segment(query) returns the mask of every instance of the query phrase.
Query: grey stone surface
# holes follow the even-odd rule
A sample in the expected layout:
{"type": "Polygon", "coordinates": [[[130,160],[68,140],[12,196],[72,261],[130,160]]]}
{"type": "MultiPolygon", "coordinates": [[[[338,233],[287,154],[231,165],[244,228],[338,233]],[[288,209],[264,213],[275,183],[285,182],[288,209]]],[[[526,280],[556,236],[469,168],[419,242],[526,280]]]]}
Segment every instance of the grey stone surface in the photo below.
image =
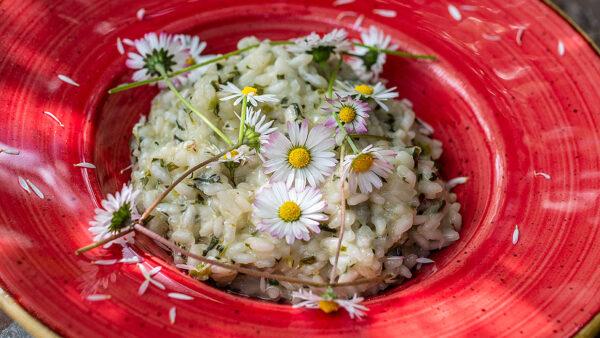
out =
{"type": "MultiPolygon", "coordinates": [[[[554,2],[558,5],[570,16],[600,45],[600,0],[555,0],[554,2]]],[[[0,338],[9,337],[20,337],[18,338],[28,337],[27,333],[23,330],[6,315],[0,310],[0,338]]]]}

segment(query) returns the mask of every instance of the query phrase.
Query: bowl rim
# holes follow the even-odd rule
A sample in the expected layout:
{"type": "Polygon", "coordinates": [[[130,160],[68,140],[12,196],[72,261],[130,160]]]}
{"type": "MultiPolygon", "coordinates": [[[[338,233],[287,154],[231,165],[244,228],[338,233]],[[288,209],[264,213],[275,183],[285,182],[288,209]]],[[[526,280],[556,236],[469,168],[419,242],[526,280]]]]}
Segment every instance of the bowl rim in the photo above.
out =
{"type": "MultiPolygon", "coordinates": [[[[36,337],[59,337],[55,332],[30,312],[18,303],[5,289],[0,280],[0,309],[29,333],[36,337]]],[[[589,47],[593,49],[600,59],[600,47],[578,23],[557,5],[551,0],[537,0],[544,4],[557,14],[564,20],[588,43],[589,47]]],[[[591,337],[600,334],[600,311],[593,317],[579,331],[574,337],[591,337]]]]}

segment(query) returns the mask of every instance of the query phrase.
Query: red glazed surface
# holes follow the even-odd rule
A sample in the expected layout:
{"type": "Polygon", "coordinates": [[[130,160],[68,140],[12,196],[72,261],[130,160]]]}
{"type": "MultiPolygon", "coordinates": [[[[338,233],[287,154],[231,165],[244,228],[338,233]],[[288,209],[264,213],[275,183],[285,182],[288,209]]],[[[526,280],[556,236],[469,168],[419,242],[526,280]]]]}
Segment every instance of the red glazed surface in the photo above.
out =
{"type": "Polygon", "coordinates": [[[600,310],[600,171],[600,59],[574,29],[543,3],[532,0],[453,1],[462,14],[460,22],[450,17],[447,1],[361,1],[333,8],[330,2],[274,1],[193,1],[168,3],[164,1],[23,1],[1,3],[0,53],[0,147],[20,150],[18,157],[0,152],[0,285],[38,319],[61,335],[87,337],[104,336],[247,335],[330,335],[335,334],[411,336],[566,336],[574,334],[600,310]],[[281,39],[342,26],[358,37],[352,27],[355,17],[335,18],[342,10],[364,13],[364,28],[373,23],[386,31],[403,50],[439,55],[437,62],[415,61],[391,56],[385,69],[392,85],[414,103],[417,115],[435,127],[435,137],[444,142],[443,173],[446,179],[461,175],[470,176],[468,184],[456,188],[465,222],[460,241],[432,257],[437,262],[422,269],[412,281],[367,301],[370,312],[365,321],[351,321],[343,311],[332,315],[237,297],[195,281],[169,267],[168,259],[145,255],[147,266],[165,265],[158,279],[167,285],[168,291],[195,295],[195,301],[175,301],[153,287],[141,298],[136,292],[143,278],[136,265],[96,266],[89,261],[121,256],[119,252],[99,250],[77,257],[72,252],[92,240],[86,226],[103,194],[116,191],[129,176],[118,172],[127,166],[130,130],[141,114],[147,113],[156,89],[145,87],[109,96],[105,90],[126,81],[130,74],[116,48],[117,37],[134,39],[149,31],[200,33],[209,44],[208,52],[232,51],[238,38],[252,33],[260,38],[281,39]],[[25,192],[17,182],[18,175],[30,180],[45,194],[44,200],[25,192]],[[83,297],[90,293],[111,294],[109,301],[89,302],[83,297]],[[386,18],[373,14],[375,8],[396,10],[398,17],[386,18]],[[59,73],[70,77],[82,85],[77,88],[58,80],[59,73]],[[95,163],[97,170],[76,168],[72,165],[84,161],[95,163]],[[516,223],[522,232],[518,244],[512,245],[512,236],[516,223]],[[169,325],[168,310],[177,306],[176,325],[169,325]],[[518,27],[527,27],[520,47],[516,41],[518,27]],[[51,111],[63,122],[64,129],[42,112],[51,111]],[[138,8],[146,8],[144,21],[135,19],[138,8]],[[550,180],[534,175],[534,170],[552,175],[550,180]],[[559,40],[565,44],[565,55],[558,55],[559,40]]]}

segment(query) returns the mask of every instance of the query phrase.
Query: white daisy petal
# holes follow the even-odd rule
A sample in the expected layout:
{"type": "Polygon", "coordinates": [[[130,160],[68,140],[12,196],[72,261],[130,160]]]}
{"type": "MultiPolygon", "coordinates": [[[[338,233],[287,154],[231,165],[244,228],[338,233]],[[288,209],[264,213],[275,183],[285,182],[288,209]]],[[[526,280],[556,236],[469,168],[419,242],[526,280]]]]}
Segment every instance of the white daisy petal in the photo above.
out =
{"type": "MultiPolygon", "coordinates": [[[[109,194],[106,199],[101,201],[102,208],[96,209],[95,212],[94,220],[89,223],[90,225],[89,231],[95,235],[94,241],[99,241],[112,235],[111,224],[115,213],[123,206],[128,205],[129,207],[129,214],[131,222],[137,221],[140,217],[140,216],[135,206],[135,200],[140,191],[134,191],[132,185],[123,185],[121,192],[117,192],[114,196],[109,194]]],[[[110,247],[112,244],[117,243],[124,246],[128,243],[133,243],[133,238],[134,234],[133,232],[106,244],[104,247],[110,247]]]]}
{"type": "Polygon", "coordinates": [[[320,125],[308,130],[308,121],[304,120],[301,126],[290,122],[287,126],[289,139],[278,132],[273,132],[264,145],[263,154],[266,160],[263,164],[266,174],[273,173],[272,180],[281,180],[285,178],[289,186],[295,181],[299,188],[303,188],[307,181],[313,187],[324,181],[326,176],[330,174],[334,169],[336,162],[334,153],[329,151],[336,144],[329,129],[320,125]]]}
{"type": "Polygon", "coordinates": [[[316,188],[308,187],[299,188],[298,186],[292,187],[283,182],[276,182],[270,187],[264,189],[257,193],[254,204],[254,216],[262,219],[256,228],[261,231],[268,232],[273,236],[280,239],[285,238],[288,244],[292,244],[297,239],[309,240],[310,236],[310,230],[316,233],[320,231],[317,220],[325,221],[328,216],[322,213],[326,206],[323,200],[323,196],[316,188]],[[267,218],[266,215],[271,215],[276,216],[267,218]]]}

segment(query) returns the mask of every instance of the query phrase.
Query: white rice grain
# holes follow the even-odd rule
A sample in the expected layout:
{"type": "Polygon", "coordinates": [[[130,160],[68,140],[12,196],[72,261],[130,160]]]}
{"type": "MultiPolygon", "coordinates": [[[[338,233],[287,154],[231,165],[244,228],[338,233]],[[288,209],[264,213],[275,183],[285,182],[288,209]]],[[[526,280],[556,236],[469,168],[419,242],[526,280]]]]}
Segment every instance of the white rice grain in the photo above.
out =
{"type": "Polygon", "coordinates": [[[63,81],[74,86],[75,86],[79,87],[80,85],[76,82],[70,78],[64,75],[60,74],[58,74],[58,78],[63,81]]]}
{"type": "Polygon", "coordinates": [[[182,300],[193,300],[194,298],[190,296],[184,294],[178,293],[171,292],[173,293],[168,293],[168,297],[175,299],[182,300]]]}
{"type": "Polygon", "coordinates": [[[448,10],[450,14],[454,20],[459,21],[462,19],[462,16],[459,10],[453,5],[449,5],[448,8],[448,10]]]}
{"type": "Polygon", "coordinates": [[[466,183],[469,179],[469,177],[457,177],[450,180],[446,183],[446,188],[450,190],[457,186],[457,185],[466,183]]]}
{"type": "Polygon", "coordinates": [[[416,260],[417,263],[422,264],[432,263],[436,262],[428,258],[422,257],[418,258],[416,260]]]}
{"type": "Polygon", "coordinates": [[[373,12],[375,14],[384,17],[392,18],[397,16],[397,12],[393,10],[379,9],[374,9],[373,12]]]}
{"type": "Polygon", "coordinates": [[[45,111],[44,110],[44,114],[48,115],[49,116],[54,120],[62,127],[64,128],[64,126],[62,122],[53,114],[51,112],[45,111]]]}

